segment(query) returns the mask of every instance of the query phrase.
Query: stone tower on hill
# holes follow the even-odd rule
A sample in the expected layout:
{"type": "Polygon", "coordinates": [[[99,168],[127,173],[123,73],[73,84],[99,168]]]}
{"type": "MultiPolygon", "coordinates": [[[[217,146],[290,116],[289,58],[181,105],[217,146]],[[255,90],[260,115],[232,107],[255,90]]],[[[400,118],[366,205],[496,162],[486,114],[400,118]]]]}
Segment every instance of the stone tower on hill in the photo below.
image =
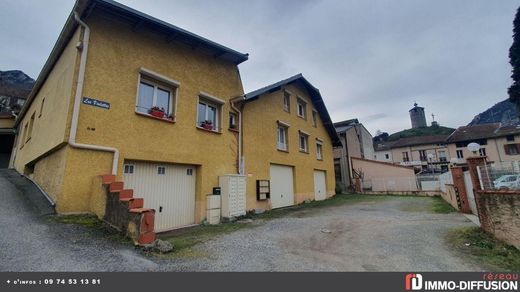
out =
{"type": "Polygon", "coordinates": [[[416,128],[427,127],[426,119],[424,109],[423,107],[419,107],[417,103],[414,103],[414,107],[410,110],[409,110],[412,127],[412,128],[416,128]]]}

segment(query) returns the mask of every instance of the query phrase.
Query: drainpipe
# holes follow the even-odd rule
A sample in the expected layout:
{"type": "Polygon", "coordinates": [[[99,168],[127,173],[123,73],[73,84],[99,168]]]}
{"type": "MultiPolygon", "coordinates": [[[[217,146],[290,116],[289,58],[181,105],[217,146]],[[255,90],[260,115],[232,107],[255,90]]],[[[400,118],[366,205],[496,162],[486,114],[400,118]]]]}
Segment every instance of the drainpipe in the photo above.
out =
{"type": "Polygon", "coordinates": [[[88,25],[81,20],[77,12],[74,12],[75,19],[84,29],[84,34],[82,44],[82,46],[77,49],[81,52],[80,64],[77,84],[72,116],[71,127],[68,144],[74,148],[109,152],[113,152],[112,174],[116,176],[118,164],[119,152],[116,148],[94,145],[76,143],[76,138],[79,116],[79,112],[81,101],[84,82],[88,49],[90,32],[88,25]]]}
{"type": "MultiPolygon", "coordinates": [[[[242,155],[242,128],[243,130],[242,121],[242,111],[238,109],[235,105],[233,101],[231,101],[231,108],[235,110],[238,114],[239,122],[238,144],[238,174],[243,174],[242,155]]],[[[239,97],[242,98],[243,100],[243,97],[239,97]]]]}

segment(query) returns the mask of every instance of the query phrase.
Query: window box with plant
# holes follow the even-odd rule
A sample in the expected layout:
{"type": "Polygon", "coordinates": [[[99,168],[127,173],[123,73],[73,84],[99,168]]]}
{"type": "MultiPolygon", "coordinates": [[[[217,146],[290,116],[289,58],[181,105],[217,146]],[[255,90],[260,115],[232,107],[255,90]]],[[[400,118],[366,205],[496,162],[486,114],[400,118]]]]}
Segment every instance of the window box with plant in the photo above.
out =
{"type": "Polygon", "coordinates": [[[200,123],[200,127],[207,130],[213,130],[214,126],[213,127],[213,122],[210,120],[206,120],[200,123]]]}
{"type": "Polygon", "coordinates": [[[156,106],[154,106],[149,110],[149,114],[155,117],[162,118],[166,117],[165,116],[165,112],[164,108],[160,108],[156,106]]]}
{"type": "Polygon", "coordinates": [[[154,73],[147,72],[147,74],[141,74],[139,84],[136,105],[136,113],[142,115],[148,116],[169,121],[174,121],[175,111],[175,95],[178,82],[169,80],[154,73]]]}

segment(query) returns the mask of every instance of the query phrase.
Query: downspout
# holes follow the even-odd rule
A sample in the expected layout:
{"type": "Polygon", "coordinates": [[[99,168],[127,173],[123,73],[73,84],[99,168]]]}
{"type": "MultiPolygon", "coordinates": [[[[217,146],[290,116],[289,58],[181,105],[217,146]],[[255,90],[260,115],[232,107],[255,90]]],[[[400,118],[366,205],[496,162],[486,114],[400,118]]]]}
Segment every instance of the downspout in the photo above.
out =
{"type": "Polygon", "coordinates": [[[242,121],[242,111],[238,109],[235,105],[233,101],[231,101],[231,108],[237,112],[238,113],[239,123],[238,143],[238,169],[237,173],[243,175],[244,169],[243,170],[242,159],[242,128],[243,130],[242,121]]]}
{"type": "Polygon", "coordinates": [[[79,113],[83,89],[85,73],[90,33],[90,29],[87,24],[82,21],[76,11],[74,13],[75,20],[84,28],[84,32],[82,46],[77,49],[81,52],[80,64],[77,83],[72,116],[71,127],[68,144],[74,148],[109,152],[113,152],[112,174],[115,175],[117,174],[118,161],[119,157],[119,152],[116,148],[94,145],[76,143],[77,125],[78,127],[79,113]]]}

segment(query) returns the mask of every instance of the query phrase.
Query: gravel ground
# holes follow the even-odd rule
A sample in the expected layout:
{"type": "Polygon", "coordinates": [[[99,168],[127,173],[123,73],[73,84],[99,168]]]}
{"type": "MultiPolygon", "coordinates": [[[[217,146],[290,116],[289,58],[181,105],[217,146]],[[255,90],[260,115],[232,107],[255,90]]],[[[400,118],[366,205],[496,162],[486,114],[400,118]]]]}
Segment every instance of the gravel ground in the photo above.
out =
{"type": "Polygon", "coordinates": [[[446,232],[454,228],[474,225],[460,213],[434,214],[429,212],[431,198],[417,198],[392,197],[342,206],[301,210],[283,218],[262,222],[255,221],[259,226],[220,236],[211,241],[196,246],[190,256],[178,256],[171,259],[144,256],[133,248],[106,239],[100,234],[81,226],[57,223],[51,220],[49,215],[43,215],[37,204],[26,198],[31,197],[28,182],[13,180],[0,171],[0,197],[3,203],[3,209],[0,213],[0,271],[411,271],[479,271],[484,269],[466,261],[449,250],[443,239],[446,232]]]}
{"type": "Polygon", "coordinates": [[[430,213],[431,198],[389,197],[385,199],[322,209],[312,209],[296,212],[290,217],[272,220],[256,228],[237,231],[196,247],[197,252],[205,256],[197,259],[177,260],[169,263],[163,262],[160,269],[167,270],[198,271],[411,271],[483,271],[484,269],[464,260],[450,251],[444,241],[444,236],[449,229],[475,225],[459,213],[443,214],[430,213]],[[331,231],[326,234],[323,230],[331,231]]]}

